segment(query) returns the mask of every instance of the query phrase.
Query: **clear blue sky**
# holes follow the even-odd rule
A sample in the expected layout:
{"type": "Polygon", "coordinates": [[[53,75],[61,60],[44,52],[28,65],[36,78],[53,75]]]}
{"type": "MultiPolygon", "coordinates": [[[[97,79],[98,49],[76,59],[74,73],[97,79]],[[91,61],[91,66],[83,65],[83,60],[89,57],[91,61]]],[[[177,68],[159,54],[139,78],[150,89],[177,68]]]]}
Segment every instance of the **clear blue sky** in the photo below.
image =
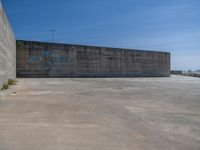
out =
{"type": "Polygon", "coordinates": [[[33,40],[40,41],[51,41],[51,35],[49,30],[56,29],[56,42],[60,42],[78,44],[83,44],[103,46],[116,47],[133,48],[155,50],[162,50],[171,52],[172,56],[172,69],[182,69],[186,70],[191,69],[193,70],[200,69],[200,0],[3,0],[4,6],[8,15],[17,39],[33,40]]]}

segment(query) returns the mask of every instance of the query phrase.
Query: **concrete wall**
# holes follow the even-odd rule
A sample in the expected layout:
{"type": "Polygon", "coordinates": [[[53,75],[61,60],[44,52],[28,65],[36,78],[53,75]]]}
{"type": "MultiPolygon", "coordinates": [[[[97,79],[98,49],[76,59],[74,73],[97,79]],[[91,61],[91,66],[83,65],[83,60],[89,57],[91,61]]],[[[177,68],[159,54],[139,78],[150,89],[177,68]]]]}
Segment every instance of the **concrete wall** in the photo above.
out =
{"type": "Polygon", "coordinates": [[[182,75],[184,73],[180,70],[171,70],[171,74],[178,75],[182,75]]]}
{"type": "Polygon", "coordinates": [[[2,6],[1,1],[0,2],[0,88],[8,79],[12,79],[16,77],[16,43],[12,29],[9,23],[5,13],[2,6]]]}
{"type": "Polygon", "coordinates": [[[137,77],[142,77],[146,76],[161,77],[170,76],[170,54],[163,52],[146,51],[125,49],[110,48],[78,45],[60,44],[38,42],[24,41],[17,41],[17,75],[20,77],[137,77]]]}

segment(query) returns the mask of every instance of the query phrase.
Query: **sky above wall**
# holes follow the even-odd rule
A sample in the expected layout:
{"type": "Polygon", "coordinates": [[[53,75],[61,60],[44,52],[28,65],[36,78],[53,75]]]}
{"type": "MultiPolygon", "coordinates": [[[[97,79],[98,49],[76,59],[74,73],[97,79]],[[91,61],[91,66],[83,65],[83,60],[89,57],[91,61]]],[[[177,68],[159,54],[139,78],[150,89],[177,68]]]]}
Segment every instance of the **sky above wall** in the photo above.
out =
{"type": "Polygon", "coordinates": [[[151,50],[166,51],[171,52],[172,62],[172,69],[193,70],[200,69],[200,0],[3,0],[3,3],[17,39],[43,41],[51,42],[52,39],[50,29],[56,29],[55,38],[55,42],[60,42],[74,44],[81,44],[103,46],[151,50]]]}

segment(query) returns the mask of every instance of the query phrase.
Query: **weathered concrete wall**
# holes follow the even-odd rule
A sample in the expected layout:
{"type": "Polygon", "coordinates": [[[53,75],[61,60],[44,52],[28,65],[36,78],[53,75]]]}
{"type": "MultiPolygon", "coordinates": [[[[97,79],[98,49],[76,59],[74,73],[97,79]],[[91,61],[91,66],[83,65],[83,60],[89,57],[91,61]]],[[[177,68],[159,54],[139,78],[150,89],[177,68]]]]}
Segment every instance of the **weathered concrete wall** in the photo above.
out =
{"type": "Polygon", "coordinates": [[[183,71],[179,70],[171,70],[171,74],[176,75],[182,75],[183,73],[183,71]]]}
{"type": "Polygon", "coordinates": [[[12,79],[16,77],[16,43],[12,29],[5,14],[2,5],[0,0],[0,88],[9,78],[12,79]]]}
{"type": "Polygon", "coordinates": [[[151,76],[155,77],[162,76],[160,77],[170,76],[170,54],[163,52],[146,51],[125,49],[110,48],[89,46],[73,45],[65,44],[45,43],[41,42],[21,41],[17,41],[17,75],[20,77],[133,77],[137,76],[138,77],[151,76]]]}

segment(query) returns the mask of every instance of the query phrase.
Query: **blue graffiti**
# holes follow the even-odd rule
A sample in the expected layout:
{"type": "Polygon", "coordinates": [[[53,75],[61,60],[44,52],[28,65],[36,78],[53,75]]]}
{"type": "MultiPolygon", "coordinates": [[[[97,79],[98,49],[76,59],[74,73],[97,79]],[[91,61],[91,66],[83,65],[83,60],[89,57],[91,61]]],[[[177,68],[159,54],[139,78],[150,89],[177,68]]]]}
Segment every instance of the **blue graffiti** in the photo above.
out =
{"type": "Polygon", "coordinates": [[[57,62],[64,63],[65,63],[65,58],[59,54],[57,54],[56,58],[57,62]]]}
{"type": "Polygon", "coordinates": [[[40,61],[40,58],[36,56],[32,56],[28,59],[28,63],[31,64],[36,63],[40,61]]]}
{"type": "Polygon", "coordinates": [[[46,61],[50,64],[54,65],[60,63],[65,63],[66,61],[66,57],[64,52],[60,50],[43,50],[45,51],[41,51],[41,53],[36,55],[30,56],[28,60],[29,64],[32,64],[37,63],[45,59],[45,61],[46,61]]]}
{"type": "Polygon", "coordinates": [[[41,52],[41,56],[46,57],[50,57],[52,52],[47,50],[41,52]]]}

